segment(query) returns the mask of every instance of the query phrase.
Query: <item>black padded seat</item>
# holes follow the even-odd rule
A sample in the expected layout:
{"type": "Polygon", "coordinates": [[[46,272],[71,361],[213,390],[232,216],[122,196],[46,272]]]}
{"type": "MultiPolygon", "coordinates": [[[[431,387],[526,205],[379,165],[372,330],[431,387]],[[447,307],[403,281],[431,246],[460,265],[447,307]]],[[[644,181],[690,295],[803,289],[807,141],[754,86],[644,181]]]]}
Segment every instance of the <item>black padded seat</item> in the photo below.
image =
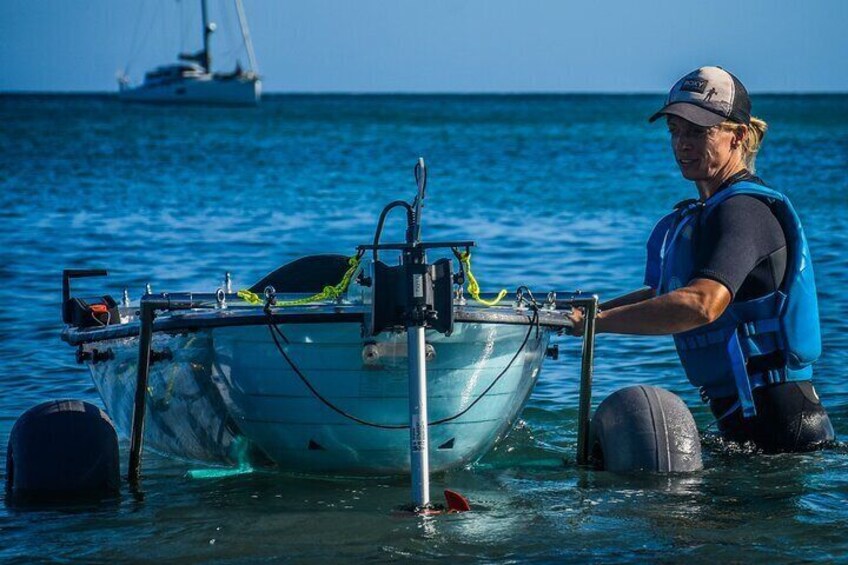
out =
{"type": "Polygon", "coordinates": [[[334,286],[340,282],[349,267],[349,257],[336,254],[323,254],[303,257],[281,266],[264,277],[248,289],[253,293],[262,294],[267,286],[272,286],[277,293],[317,293],[322,291],[325,286],[334,286]]]}

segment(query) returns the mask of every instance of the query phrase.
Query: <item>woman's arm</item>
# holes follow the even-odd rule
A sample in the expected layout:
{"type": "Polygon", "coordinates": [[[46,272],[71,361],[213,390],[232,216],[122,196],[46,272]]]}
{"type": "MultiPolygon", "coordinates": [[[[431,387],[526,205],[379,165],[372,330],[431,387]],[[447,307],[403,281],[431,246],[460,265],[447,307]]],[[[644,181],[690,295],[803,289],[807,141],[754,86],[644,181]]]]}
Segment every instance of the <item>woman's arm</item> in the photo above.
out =
{"type": "MultiPolygon", "coordinates": [[[[667,294],[602,311],[598,316],[595,330],[600,333],[608,333],[652,335],[677,334],[712,322],[720,316],[731,302],[732,297],[730,292],[724,285],[710,279],[695,279],[686,286],[667,294]]],[[[572,334],[583,335],[583,316],[581,311],[576,309],[570,314],[575,324],[572,334]]]]}
{"type": "Polygon", "coordinates": [[[599,305],[600,310],[608,310],[631,304],[638,303],[656,296],[656,291],[652,288],[647,286],[614,298],[599,305]]]}

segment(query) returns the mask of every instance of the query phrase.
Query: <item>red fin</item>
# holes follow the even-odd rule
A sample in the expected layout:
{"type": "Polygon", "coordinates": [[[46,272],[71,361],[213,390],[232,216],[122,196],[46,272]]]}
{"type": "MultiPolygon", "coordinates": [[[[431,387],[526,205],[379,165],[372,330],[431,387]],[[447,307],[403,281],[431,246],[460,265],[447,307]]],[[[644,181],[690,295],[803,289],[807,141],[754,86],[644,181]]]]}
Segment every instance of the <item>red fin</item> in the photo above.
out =
{"type": "Polygon", "coordinates": [[[444,494],[449,512],[463,512],[470,511],[471,509],[470,505],[466,498],[454,491],[449,490],[445,490],[444,494]]]}

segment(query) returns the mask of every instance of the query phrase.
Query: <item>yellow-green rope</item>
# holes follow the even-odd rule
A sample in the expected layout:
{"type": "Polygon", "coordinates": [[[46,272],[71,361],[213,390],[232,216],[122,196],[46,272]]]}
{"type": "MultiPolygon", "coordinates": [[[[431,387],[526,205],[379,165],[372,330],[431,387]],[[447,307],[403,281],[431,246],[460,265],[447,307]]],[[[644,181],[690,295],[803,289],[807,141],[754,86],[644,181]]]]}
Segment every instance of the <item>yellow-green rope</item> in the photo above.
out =
{"type": "Polygon", "coordinates": [[[467,250],[463,252],[453,249],[454,254],[463,266],[465,274],[468,280],[468,291],[472,298],[479,303],[489,307],[497,305],[508,293],[506,289],[501,289],[496,298],[492,300],[485,300],[480,298],[480,287],[471,270],[471,253],[467,250]]]}
{"type": "MultiPolygon", "coordinates": [[[[337,299],[342,296],[347,289],[354,274],[361,262],[361,253],[348,258],[349,267],[342,279],[339,283],[333,286],[325,286],[321,292],[304,298],[284,301],[277,301],[275,305],[277,307],[297,306],[311,303],[337,299]]],[[[244,300],[252,305],[264,305],[264,299],[260,296],[246,289],[238,291],[237,295],[244,300]]]]}

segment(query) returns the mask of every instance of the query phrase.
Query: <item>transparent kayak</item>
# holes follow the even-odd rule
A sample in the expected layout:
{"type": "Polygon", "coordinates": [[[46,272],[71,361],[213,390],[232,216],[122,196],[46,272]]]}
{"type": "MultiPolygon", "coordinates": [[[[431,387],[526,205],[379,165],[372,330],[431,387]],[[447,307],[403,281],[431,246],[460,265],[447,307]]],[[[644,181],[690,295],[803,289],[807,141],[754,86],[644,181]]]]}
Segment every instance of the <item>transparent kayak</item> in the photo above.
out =
{"type": "MultiPolygon", "coordinates": [[[[154,322],[145,429],[145,446],[167,455],[208,464],[238,465],[247,442],[255,458],[266,459],[282,469],[303,472],[368,474],[400,473],[409,471],[408,364],[406,337],[402,329],[371,336],[364,329],[371,307],[351,288],[357,303],[328,303],[275,309],[271,317],[259,307],[243,305],[162,313],[154,322]]],[[[525,404],[538,377],[552,331],[567,324],[562,313],[552,310],[536,313],[513,305],[490,307],[454,305],[454,331],[448,336],[428,329],[426,343],[431,469],[436,471],[469,464],[480,458],[511,429],[525,404]]],[[[81,349],[106,408],[122,435],[130,435],[139,353],[139,323],[132,308],[124,308],[121,323],[95,328],[67,327],[62,338],[81,349]]]]}

